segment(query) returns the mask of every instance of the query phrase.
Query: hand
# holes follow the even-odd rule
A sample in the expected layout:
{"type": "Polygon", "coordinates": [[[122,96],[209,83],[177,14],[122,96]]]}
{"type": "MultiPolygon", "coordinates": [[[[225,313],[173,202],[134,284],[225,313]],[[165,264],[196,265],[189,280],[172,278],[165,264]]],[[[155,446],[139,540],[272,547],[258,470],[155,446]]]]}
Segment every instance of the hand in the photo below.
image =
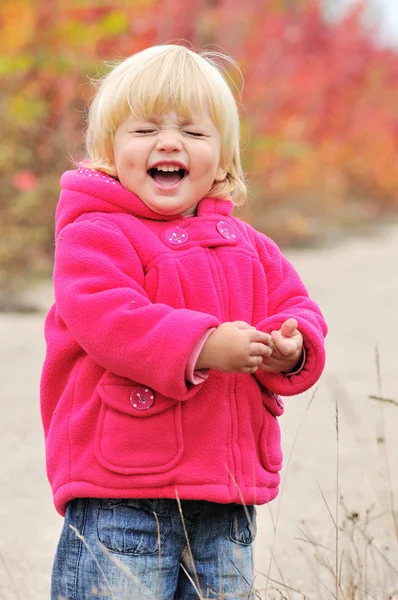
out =
{"type": "Polygon", "coordinates": [[[254,373],[262,363],[264,357],[270,356],[271,352],[270,344],[273,342],[270,334],[259,331],[243,321],[225,322],[211,333],[207,339],[198,358],[195,369],[201,369],[208,368],[227,373],[241,372],[242,373],[254,373]]]}
{"type": "Polygon", "coordinates": [[[303,339],[301,333],[297,330],[298,324],[295,319],[291,318],[283,323],[278,331],[271,331],[272,343],[272,356],[264,356],[260,366],[260,370],[271,373],[278,373],[282,372],[287,373],[294,371],[295,368],[300,366],[300,362],[302,358],[303,346],[303,339]]]}

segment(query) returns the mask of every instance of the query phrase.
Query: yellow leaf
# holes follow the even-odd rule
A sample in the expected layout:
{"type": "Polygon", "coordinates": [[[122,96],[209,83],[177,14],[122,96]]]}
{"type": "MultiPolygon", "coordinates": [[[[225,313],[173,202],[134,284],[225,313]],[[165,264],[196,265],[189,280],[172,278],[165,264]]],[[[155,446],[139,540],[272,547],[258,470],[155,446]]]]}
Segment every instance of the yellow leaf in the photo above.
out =
{"type": "Polygon", "coordinates": [[[17,53],[31,42],[35,34],[36,16],[37,11],[33,5],[22,0],[15,0],[12,2],[6,2],[2,7],[2,16],[0,28],[0,53],[4,55],[12,55],[17,53]]]}
{"type": "Polygon", "coordinates": [[[112,36],[124,33],[128,31],[129,25],[129,20],[126,14],[121,12],[111,12],[102,19],[101,24],[101,33],[105,36],[112,36]]]}

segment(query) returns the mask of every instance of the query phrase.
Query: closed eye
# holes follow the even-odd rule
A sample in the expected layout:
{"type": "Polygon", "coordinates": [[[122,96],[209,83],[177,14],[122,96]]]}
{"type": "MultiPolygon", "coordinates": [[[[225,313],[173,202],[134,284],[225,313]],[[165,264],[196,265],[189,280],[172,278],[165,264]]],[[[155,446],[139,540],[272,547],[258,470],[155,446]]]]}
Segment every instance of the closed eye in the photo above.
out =
{"type": "Polygon", "coordinates": [[[196,137],[205,137],[205,134],[199,132],[189,131],[185,131],[185,133],[191,136],[196,137]]]}
{"type": "Polygon", "coordinates": [[[155,132],[157,130],[153,129],[137,129],[139,130],[135,130],[134,133],[145,135],[146,134],[150,134],[155,132]]]}

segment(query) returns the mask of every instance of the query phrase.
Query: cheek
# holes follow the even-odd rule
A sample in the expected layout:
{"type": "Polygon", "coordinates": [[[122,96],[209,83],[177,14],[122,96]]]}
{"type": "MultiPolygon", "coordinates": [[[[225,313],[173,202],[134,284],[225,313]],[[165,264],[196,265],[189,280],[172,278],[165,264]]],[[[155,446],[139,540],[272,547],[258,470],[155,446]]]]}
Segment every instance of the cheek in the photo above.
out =
{"type": "Polygon", "coordinates": [[[116,168],[121,175],[125,178],[130,178],[132,175],[135,179],[141,175],[146,175],[145,165],[142,164],[133,154],[133,153],[125,151],[118,156],[118,158],[115,154],[115,162],[116,168]]]}
{"type": "Polygon", "coordinates": [[[143,144],[137,148],[137,144],[132,140],[128,141],[130,142],[125,142],[119,146],[115,143],[114,150],[115,156],[121,163],[128,164],[137,162],[144,152],[145,150],[143,144]]]}
{"type": "Polygon", "coordinates": [[[216,148],[209,147],[201,153],[199,163],[202,171],[209,173],[216,170],[219,160],[220,153],[218,152],[216,148]]]}

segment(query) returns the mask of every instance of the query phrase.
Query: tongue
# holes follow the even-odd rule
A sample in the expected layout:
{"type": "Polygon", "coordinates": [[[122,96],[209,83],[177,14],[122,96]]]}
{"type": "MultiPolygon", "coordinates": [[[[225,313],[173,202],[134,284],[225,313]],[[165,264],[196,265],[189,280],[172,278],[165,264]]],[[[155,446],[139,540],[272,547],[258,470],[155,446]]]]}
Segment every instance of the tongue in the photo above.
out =
{"type": "Polygon", "coordinates": [[[153,177],[155,181],[161,185],[170,186],[174,185],[180,181],[182,177],[179,171],[168,171],[170,172],[162,171],[158,171],[154,170],[153,177]]]}

